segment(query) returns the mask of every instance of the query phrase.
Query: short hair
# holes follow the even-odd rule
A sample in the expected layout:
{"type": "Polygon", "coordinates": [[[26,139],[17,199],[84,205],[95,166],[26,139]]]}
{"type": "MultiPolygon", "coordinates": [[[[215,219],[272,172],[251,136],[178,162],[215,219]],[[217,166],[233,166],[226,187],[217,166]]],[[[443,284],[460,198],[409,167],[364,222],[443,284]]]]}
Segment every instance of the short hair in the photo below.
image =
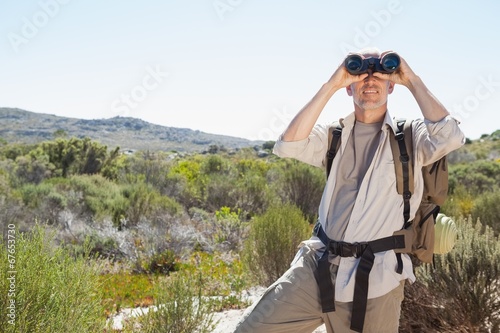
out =
{"type": "Polygon", "coordinates": [[[379,49],[375,47],[367,47],[360,49],[357,53],[361,54],[365,56],[369,55],[372,56],[380,57],[381,53],[380,49],[379,49]]]}

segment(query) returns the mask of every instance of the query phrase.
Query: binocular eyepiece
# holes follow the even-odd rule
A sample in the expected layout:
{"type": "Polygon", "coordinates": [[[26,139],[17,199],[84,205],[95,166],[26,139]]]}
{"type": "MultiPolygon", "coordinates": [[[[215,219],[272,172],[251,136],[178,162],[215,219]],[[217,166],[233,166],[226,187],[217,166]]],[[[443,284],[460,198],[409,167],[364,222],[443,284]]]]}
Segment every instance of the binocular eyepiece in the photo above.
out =
{"type": "Polygon", "coordinates": [[[370,68],[374,72],[378,72],[386,74],[392,73],[398,69],[401,62],[400,57],[394,52],[390,52],[385,54],[380,58],[373,58],[375,57],[366,58],[359,54],[351,54],[346,58],[344,63],[345,67],[349,73],[353,75],[357,75],[367,73],[370,68]]]}

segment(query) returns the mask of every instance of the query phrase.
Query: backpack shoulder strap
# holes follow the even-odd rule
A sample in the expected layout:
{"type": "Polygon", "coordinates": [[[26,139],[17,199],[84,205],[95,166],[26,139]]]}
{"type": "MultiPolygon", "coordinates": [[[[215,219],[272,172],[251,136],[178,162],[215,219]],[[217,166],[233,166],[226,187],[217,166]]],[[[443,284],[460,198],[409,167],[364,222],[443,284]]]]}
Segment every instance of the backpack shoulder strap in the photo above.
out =
{"type": "Polygon", "coordinates": [[[404,204],[404,212],[405,226],[409,222],[410,210],[410,199],[414,192],[414,167],[412,121],[406,121],[404,118],[395,120],[396,133],[391,133],[391,145],[395,167],[397,191],[403,196],[404,204]]]}
{"type": "Polygon", "coordinates": [[[336,154],[340,146],[341,139],[342,129],[341,123],[339,121],[335,121],[332,125],[328,130],[328,150],[326,156],[326,175],[328,179],[328,175],[329,176],[333,161],[336,154]]]}

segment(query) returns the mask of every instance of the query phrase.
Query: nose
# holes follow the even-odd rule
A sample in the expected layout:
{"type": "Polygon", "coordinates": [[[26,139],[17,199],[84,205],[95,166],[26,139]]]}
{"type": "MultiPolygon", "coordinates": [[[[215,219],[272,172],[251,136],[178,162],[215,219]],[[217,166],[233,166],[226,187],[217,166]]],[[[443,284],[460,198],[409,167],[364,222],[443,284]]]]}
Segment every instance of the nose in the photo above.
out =
{"type": "Polygon", "coordinates": [[[373,76],[373,71],[372,69],[368,69],[367,72],[368,76],[364,79],[364,81],[375,80],[376,78],[377,77],[373,76]]]}

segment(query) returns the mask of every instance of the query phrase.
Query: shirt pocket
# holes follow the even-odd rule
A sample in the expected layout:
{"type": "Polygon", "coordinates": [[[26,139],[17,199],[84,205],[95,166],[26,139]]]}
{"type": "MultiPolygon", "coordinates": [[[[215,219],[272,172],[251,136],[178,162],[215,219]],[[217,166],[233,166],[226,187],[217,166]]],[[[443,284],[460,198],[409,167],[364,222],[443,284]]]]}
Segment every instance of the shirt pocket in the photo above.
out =
{"type": "Polygon", "coordinates": [[[381,166],[378,173],[381,180],[381,185],[383,186],[394,187],[396,190],[396,174],[394,161],[385,161],[381,166]]]}

